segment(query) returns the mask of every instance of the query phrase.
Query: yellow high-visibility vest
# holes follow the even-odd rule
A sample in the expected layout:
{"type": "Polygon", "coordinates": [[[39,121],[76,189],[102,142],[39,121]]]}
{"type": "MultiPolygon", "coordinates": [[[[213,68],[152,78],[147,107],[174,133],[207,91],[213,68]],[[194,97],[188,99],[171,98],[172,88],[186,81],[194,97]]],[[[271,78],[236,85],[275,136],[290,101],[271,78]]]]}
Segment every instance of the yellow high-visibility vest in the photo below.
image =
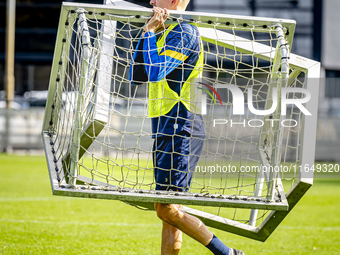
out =
{"type": "MultiPolygon", "coordinates": [[[[149,82],[149,93],[148,112],[148,116],[152,118],[167,114],[178,102],[182,102],[188,111],[192,111],[194,106],[190,104],[190,80],[201,77],[203,72],[203,60],[204,56],[203,51],[203,46],[201,42],[201,51],[199,55],[199,58],[194,68],[188,78],[183,85],[180,92],[181,97],[174,91],[170,88],[165,77],[160,82],[149,82]]],[[[166,41],[166,37],[168,34],[177,24],[169,26],[167,30],[161,38],[157,42],[158,55],[164,46],[166,41]]],[[[183,55],[179,54],[183,57],[183,63],[184,61],[183,55]]]]}

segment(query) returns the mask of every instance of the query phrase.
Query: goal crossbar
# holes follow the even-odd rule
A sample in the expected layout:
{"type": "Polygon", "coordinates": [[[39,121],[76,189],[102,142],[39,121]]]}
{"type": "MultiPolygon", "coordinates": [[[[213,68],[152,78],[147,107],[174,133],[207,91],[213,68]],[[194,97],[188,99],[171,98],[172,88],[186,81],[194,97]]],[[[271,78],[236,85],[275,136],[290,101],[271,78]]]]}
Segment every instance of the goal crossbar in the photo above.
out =
{"type": "Polygon", "coordinates": [[[147,208],[151,206],[147,203],[168,203],[188,205],[195,205],[220,207],[243,208],[249,208],[283,210],[288,210],[288,202],[284,199],[281,201],[268,201],[264,198],[235,196],[220,196],[196,194],[190,193],[190,195],[185,193],[177,192],[145,191],[138,191],[122,188],[93,180],[87,177],[79,176],[77,182],[78,184],[76,189],[73,186],[66,183],[61,185],[58,179],[62,179],[57,174],[60,170],[64,168],[63,163],[56,161],[52,153],[53,147],[58,145],[52,142],[53,138],[44,132],[43,137],[49,169],[53,194],[56,195],[89,198],[119,200],[133,203],[135,202],[147,208]],[[51,165],[56,165],[59,167],[53,168],[51,165]],[[101,185],[100,187],[96,187],[96,185],[101,185]]]}

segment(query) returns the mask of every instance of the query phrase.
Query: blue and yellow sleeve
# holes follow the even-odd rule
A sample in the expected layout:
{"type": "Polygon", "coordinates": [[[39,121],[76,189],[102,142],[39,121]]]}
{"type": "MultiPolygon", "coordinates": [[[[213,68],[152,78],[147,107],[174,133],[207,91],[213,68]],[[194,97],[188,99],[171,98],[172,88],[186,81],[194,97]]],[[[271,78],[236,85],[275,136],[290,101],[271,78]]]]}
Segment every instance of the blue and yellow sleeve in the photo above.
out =
{"type": "Polygon", "coordinates": [[[187,24],[186,26],[180,25],[176,26],[167,36],[164,48],[158,53],[157,47],[157,43],[155,33],[151,32],[147,32],[144,36],[143,55],[145,63],[145,69],[150,81],[155,82],[161,80],[174,70],[181,64],[186,61],[188,57],[189,57],[198,41],[195,35],[192,30],[191,25],[187,24]]]}

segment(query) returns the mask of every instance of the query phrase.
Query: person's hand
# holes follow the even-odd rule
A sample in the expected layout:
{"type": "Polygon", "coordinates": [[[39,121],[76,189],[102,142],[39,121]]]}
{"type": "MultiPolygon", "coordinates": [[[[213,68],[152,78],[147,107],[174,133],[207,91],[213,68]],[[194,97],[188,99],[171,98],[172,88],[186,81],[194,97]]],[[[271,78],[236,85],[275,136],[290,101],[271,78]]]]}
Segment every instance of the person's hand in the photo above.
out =
{"type": "Polygon", "coordinates": [[[164,25],[164,23],[169,16],[168,10],[164,8],[154,7],[153,10],[154,14],[153,16],[148,22],[144,29],[144,32],[155,32],[159,27],[164,25]]]}

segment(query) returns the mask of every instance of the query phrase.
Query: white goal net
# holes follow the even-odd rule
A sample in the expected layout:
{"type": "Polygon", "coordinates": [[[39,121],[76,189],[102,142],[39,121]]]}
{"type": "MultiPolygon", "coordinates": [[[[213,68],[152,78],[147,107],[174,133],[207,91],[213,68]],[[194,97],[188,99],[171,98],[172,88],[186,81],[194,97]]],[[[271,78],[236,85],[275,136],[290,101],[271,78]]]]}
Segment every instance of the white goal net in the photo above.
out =
{"type": "MultiPolygon", "coordinates": [[[[71,196],[117,199],[147,208],[155,202],[176,203],[194,206],[183,209],[201,218],[210,218],[208,225],[257,239],[266,238],[256,232],[261,224],[265,224],[275,211],[282,211],[285,215],[290,209],[288,195],[301,181],[301,163],[313,161],[313,156],[303,159],[303,148],[306,142],[306,118],[301,108],[290,104],[284,105],[287,114],[282,116],[281,99],[304,99],[306,95],[303,90],[288,90],[282,95],[282,88],[307,89],[308,67],[306,63],[299,66],[296,56],[290,53],[295,25],[294,21],[193,13],[171,13],[166,25],[189,23],[198,28],[202,42],[203,60],[203,76],[193,81],[191,86],[199,85],[200,101],[195,101],[203,111],[199,119],[205,127],[206,136],[196,138],[204,141],[204,146],[197,165],[193,171],[192,182],[187,192],[155,190],[153,137],[151,120],[148,116],[148,80],[134,84],[129,78],[133,56],[138,50],[137,45],[144,27],[152,12],[147,9],[124,8],[120,7],[64,3],[61,16],[51,77],[49,96],[45,116],[43,132],[52,185],[55,194],[71,196]],[[236,105],[237,92],[242,94],[244,111],[235,115],[240,105],[236,105]]],[[[161,36],[167,31],[167,26],[155,35],[161,36]]],[[[314,110],[304,104],[316,119],[314,110]]],[[[300,188],[301,197],[307,188],[300,188]]],[[[317,62],[308,62],[311,67],[317,62]]]]}

